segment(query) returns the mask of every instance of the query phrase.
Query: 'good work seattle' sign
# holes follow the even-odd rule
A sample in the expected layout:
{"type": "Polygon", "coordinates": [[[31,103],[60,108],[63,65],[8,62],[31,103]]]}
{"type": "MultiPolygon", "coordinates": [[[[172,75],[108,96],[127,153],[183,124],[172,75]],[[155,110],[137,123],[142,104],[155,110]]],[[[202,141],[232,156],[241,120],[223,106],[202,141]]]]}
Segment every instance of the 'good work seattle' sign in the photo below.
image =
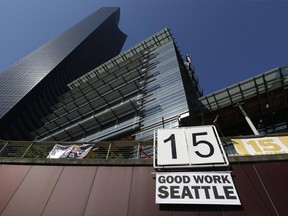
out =
{"type": "Polygon", "coordinates": [[[171,173],[156,173],[156,203],[160,204],[171,203],[175,204],[179,203],[184,204],[208,204],[241,205],[239,198],[230,174],[229,172],[193,172],[185,173],[180,172],[176,173],[175,172],[171,173]]]}

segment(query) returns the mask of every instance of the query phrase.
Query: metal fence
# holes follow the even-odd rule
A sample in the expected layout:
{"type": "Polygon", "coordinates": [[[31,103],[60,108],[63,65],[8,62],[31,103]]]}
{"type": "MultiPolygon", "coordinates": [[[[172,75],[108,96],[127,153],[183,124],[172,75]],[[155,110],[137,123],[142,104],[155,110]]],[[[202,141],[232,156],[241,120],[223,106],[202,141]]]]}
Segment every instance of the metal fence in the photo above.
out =
{"type": "Polygon", "coordinates": [[[0,157],[11,158],[47,158],[50,152],[56,144],[61,145],[75,145],[92,144],[93,147],[85,159],[144,159],[153,157],[153,141],[145,141],[141,142],[137,141],[110,141],[88,142],[40,142],[18,141],[6,141],[0,140],[0,157]]]}

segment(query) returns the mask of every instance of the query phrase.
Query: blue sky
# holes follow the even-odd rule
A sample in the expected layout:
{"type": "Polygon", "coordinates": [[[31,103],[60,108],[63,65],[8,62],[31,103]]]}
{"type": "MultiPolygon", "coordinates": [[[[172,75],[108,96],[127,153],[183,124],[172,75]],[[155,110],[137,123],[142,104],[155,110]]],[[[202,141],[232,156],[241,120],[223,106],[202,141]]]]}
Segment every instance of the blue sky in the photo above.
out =
{"type": "Polygon", "coordinates": [[[288,1],[262,1],[258,0],[248,1],[193,0],[40,0],[0,0],[0,71],[3,71],[41,45],[51,39],[101,7],[106,6],[118,6],[121,10],[121,14],[119,26],[128,36],[124,49],[125,50],[166,27],[170,28],[181,51],[183,56],[188,52],[196,69],[200,83],[204,90],[204,94],[208,94],[267,71],[280,66],[288,65],[288,1]]]}

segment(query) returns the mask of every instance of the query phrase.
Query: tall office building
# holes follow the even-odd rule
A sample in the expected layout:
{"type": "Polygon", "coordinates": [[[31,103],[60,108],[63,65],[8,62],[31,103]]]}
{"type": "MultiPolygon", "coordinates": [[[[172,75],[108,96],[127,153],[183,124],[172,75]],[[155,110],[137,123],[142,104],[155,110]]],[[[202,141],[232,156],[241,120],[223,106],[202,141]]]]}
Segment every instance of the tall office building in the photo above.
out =
{"type": "Polygon", "coordinates": [[[127,36],[118,28],[120,13],[120,8],[102,8],[75,25],[56,38],[45,44],[0,74],[0,139],[5,139],[22,140],[33,139],[30,132],[43,125],[41,119],[52,111],[49,108],[57,102],[57,98],[69,89],[67,84],[115,56],[119,53],[127,36]]]}
{"type": "Polygon", "coordinates": [[[112,139],[126,139],[147,140],[153,138],[153,129],[161,127],[178,127],[189,118],[189,124],[198,124],[198,120],[194,118],[196,99],[202,94],[192,67],[184,64],[183,60],[169,30],[165,28],[161,31],[128,50],[118,55],[126,37],[117,27],[119,19],[119,8],[102,8],[53,40],[44,45],[11,67],[0,76],[1,90],[1,113],[0,126],[1,134],[0,139],[11,140],[44,140],[75,141],[79,140],[92,141],[112,139]]]}
{"type": "Polygon", "coordinates": [[[60,101],[50,108],[52,112],[43,119],[43,126],[31,133],[36,140],[59,140],[63,141],[68,140],[80,140],[90,141],[120,139],[126,139],[147,140],[153,138],[153,130],[156,128],[171,128],[180,126],[181,122],[190,118],[190,124],[198,124],[197,120],[192,118],[195,111],[195,101],[201,94],[194,71],[190,68],[185,66],[181,56],[168,29],[164,29],[123,53],[115,57],[68,84],[70,90],[57,99],[60,101]]]}

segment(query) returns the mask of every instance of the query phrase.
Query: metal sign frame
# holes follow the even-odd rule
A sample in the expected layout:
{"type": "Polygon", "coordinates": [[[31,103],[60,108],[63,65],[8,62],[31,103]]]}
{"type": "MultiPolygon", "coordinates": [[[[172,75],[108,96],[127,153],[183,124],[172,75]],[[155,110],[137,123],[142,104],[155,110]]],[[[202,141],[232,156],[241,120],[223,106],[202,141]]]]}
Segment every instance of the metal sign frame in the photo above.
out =
{"type": "Polygon", "coordinates": [[[159,129],[154,131],[154,140],[153,151],[154,149],[153,165],[155,169],[184,168],[214,167],[221,167],[228,166],[229,162],[221,142],[215,126],[213,125],[206,125],[204,126],[198,126],[178,128],[168,129],[159,129]]]}

